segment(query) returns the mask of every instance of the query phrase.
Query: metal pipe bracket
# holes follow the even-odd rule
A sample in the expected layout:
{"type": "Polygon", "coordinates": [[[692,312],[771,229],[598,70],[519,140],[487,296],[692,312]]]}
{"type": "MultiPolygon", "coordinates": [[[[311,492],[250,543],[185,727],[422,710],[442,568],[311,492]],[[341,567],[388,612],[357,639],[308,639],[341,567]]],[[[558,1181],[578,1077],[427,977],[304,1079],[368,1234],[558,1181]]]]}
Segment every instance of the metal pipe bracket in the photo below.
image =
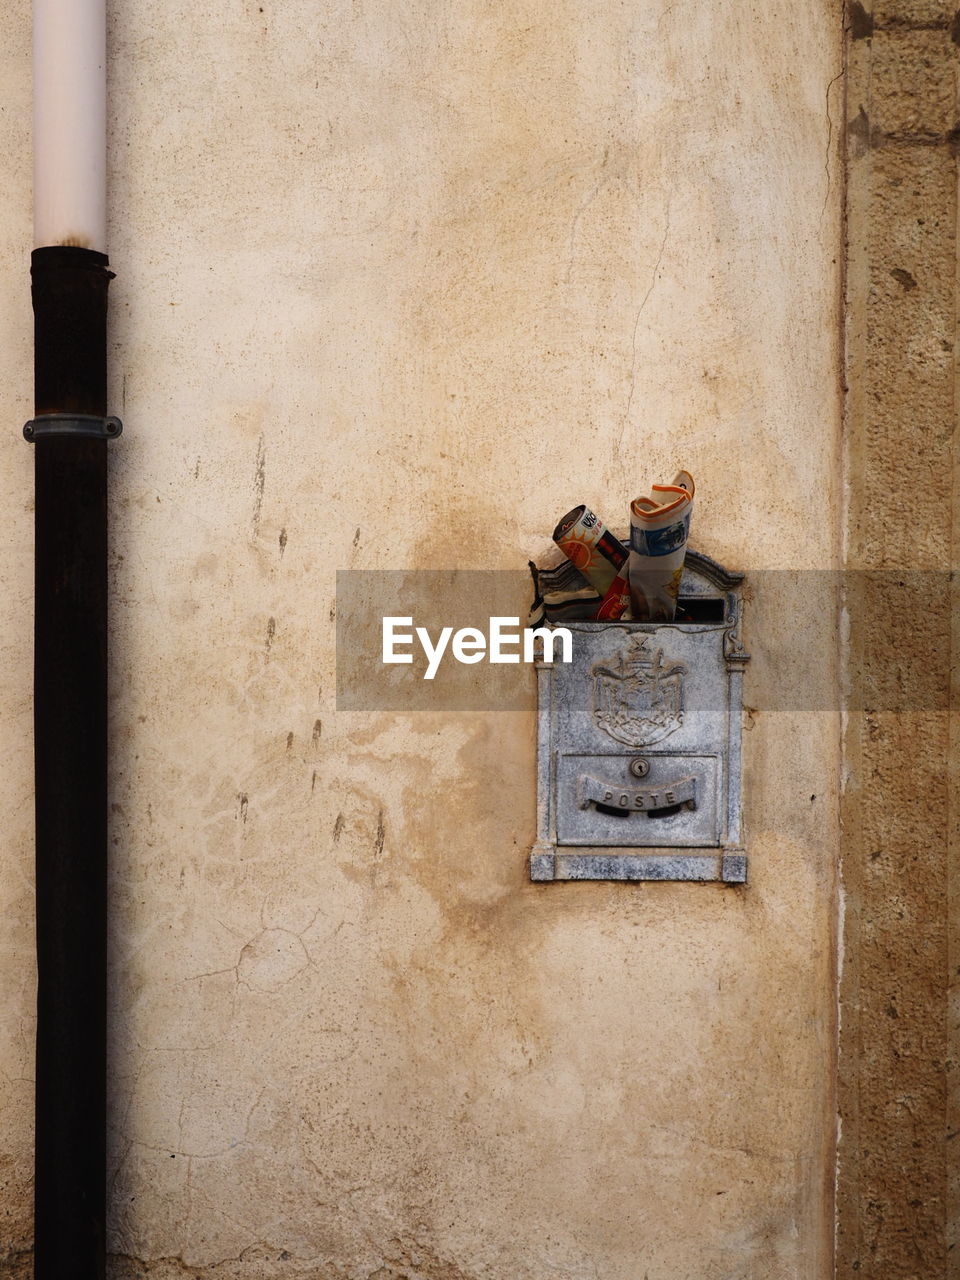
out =
{"type": "Polygon", "coordinates": [[[114,439],[122,433],[122,421],[116,417],[102,417],[93,415],[55,413],[41,415],[27,422],[22,429],[26,440],[31,443],[40,438],[62,436],[114,439]]]}

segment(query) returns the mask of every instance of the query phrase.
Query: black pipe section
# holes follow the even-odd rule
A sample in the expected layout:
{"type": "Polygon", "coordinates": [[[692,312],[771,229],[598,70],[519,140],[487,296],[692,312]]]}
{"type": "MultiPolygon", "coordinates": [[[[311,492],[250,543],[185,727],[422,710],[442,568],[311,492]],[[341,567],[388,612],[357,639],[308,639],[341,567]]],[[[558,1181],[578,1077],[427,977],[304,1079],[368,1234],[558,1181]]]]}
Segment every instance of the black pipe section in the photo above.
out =
{"type": "MultiPolygon", "coordinates": [[[[36,875],[38,984],[36,1071],[35,1280],[102,1280],[105,1272],[107,729],[107,439],[50,434],[35,441],[35,693],[36,875]]],[[[32,288],[35,325],[35,412],[106,416],[108,258],[94,250],[45,246],[32,254],[32,288]]]]}

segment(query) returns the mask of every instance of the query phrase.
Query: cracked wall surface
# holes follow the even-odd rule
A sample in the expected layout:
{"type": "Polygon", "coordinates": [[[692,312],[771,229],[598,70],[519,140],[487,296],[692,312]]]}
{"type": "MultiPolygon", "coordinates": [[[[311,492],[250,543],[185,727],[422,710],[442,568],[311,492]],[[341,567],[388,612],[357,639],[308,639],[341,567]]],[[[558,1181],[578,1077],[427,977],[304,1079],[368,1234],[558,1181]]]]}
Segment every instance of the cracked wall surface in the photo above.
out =
{"type": "MultiPolygon", "coordinates": [[[[750,886],[529,884],[524,860],[535,833],[534,713],[337,713],[333,688],[337,568],[520,568],[544,550],[558,515],[580,500],[620,522],[630,496],[684,464],[699,481],[693,544],[735,569],[835,570],[840,547],[841,12],[825,0],[799,6],[549,3],[229,0],[111,5],[111,406],[126,427],[111,455],[112,617],[110,1263],[112,1277],[353,1280],[786,1280],[830,1274],[832,1225],[839,740],[836,592],[821,584],[797,606],[796,581],[753,588],[747,622],[746,823],[750,886]]],[[[11,533],[0,550],[8,607],[0,688],[4,719],[0,1100],[0,1276],[16,1276],[30,1246],[32,919],[29,626],[32,459],[17,430],[30,411],[28,5],[15,0],[2,52],[7,106],[0,119],[10,178],[0,192],[2,371],[8,422],[0,474],[11,533]]]]}

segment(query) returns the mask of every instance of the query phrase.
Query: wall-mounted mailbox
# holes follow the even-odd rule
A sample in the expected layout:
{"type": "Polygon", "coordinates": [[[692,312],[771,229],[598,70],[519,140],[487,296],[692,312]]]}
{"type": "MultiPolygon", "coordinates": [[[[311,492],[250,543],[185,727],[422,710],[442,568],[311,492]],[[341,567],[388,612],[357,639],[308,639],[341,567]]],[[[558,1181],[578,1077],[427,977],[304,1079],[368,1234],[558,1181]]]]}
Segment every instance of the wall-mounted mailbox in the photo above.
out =
{"type": "Polygon", "coordinates": [[[538,838],[530,857],[531,880],[688,880],[745,883],[747,864],[741,836],[741,741],[742,675],[748,657],[741,643],[742,575],[727,571],[707,556],[688,549],[680,591],[679,622],[565,622],[573,637],[573,662],[538,663],[538,838]]]}

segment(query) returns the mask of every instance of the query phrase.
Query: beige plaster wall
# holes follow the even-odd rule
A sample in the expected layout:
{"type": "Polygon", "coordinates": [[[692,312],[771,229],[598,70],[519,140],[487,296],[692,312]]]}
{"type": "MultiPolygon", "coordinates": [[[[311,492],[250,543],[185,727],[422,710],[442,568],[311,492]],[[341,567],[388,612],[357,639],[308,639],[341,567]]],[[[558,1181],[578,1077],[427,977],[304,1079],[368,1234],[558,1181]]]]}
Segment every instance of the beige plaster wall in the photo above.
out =
{"type": "MultiPolygon", "coordinates": [[[[745,890],[693,885],[530,885],[524,859],[534,835],[534,727],[531,713],[337,714],[333,695],[336,568],[519,567],[545,547],[557,515],[582,499],[617,522],[638,489],[686,464],[700,483],[694,543],[733,568],[811,570],[836,566],[839,538],[840,11],[826,0],[800,7],[540,2],[128,3],[111,5],[112,403],[127,425],[112,455],[113,612],[111,1265],[114,1276],[334,1277],[346,1280],[791,1280],[829,1275],[832,1231],[838,733],[834,599],[828,586],[802,614],[786,584],[764,579],[747,620],[746,822],[752,881],[745,890]]],[[[4,506],[11,532],[0,553],[9,606],[3,637],[4,805],[0,1171],[9,1274],[29,1246],[31,1003],[29,448],[16,435],[30,409],[28,7],[17,0],[2,54],[8,102],[0,120],[10,179],[0,192],[4,506]]]]}

